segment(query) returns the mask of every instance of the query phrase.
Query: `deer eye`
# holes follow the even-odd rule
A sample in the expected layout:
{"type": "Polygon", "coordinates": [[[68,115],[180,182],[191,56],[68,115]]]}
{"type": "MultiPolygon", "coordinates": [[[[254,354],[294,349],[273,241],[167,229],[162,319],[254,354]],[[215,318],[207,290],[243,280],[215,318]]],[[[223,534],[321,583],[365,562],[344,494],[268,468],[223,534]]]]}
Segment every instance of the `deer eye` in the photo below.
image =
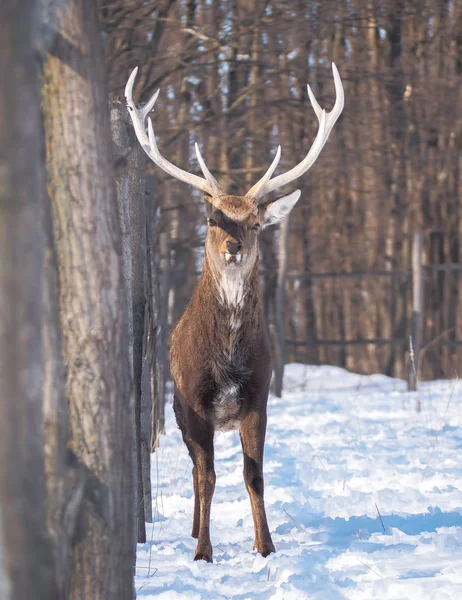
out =
{"type": "Polygon", "coordinates": [[[210,227],[214,227],[217,226],[217,222],[213,219],[208,217],[207,222],[210,227]]]}
{"type": "Polygon", "coordinates": [[[260,228],[261,227],[259,223],[256,223],[250,228],[254,231],[258,231],[260,228]]]}

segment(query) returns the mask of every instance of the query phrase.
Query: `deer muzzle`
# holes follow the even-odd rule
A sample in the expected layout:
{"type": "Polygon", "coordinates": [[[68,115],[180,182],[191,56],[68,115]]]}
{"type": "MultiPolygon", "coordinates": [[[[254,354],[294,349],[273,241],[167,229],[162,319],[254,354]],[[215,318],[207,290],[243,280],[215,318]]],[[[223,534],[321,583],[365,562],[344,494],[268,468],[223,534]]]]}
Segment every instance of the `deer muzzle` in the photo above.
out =
{"type": "Polygon", "coordinates": [[[227,251],[224,255],[225,261],[227,265],[239,265],[243,262],[246,255],[243,254],[239,252],[235,254],[232,254],[228,252],[227,251]]]}

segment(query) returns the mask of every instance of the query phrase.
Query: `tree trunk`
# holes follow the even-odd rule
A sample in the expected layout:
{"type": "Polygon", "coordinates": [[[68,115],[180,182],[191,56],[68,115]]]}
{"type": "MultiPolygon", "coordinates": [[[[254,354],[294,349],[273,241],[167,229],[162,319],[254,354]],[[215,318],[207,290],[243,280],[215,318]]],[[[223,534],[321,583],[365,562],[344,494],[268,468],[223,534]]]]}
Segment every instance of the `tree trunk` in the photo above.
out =
{"type": "Polygon", "coordinates": [[[68,445],[83,483],[83,498],[73,541],[69,598],[74,599],[133,598],[133,565],[134,561],[132,467],[131,453],[133,401],[128,352],[128,339],[120,227],[117,211],[107,98],[104,82],[104,71],[95,3],[90,0],[71,0],[60,12],[56,43],[47,57],[44,69],[42,96],[47,145],[48,187],[51,199],[54,235],[58,260],[59,304],[70,420],[68,445]]]}
{"type": "Polygon", "coordinates": [[[57,259],[54,244],[50,200],[45,194],[42,215],[46,246],[45,259],[45,273],[43,289],[43,309],[44,313],[43,336],[44,366],[43,395],[44,431],[44,451],[47,495],[46,504],[46,518],[48,531],[52,542],[54,575],[59,598],[63,600],[68,599],[68,589],[71,545],[77,516],[83,495],[83,478],[79,471],[75,469],[75,461],[69,461],[67,446],[69,431],[69,416],[65,385],[65,371],[62,353],[62,337],[59,323],[58,284],[57,259]]]}
{"type": "MultiPolygon", "coordinates": [[[[162,322],[162,313],[160,309],[160,264],[158,246],[159,212],[156,179],[153,175],[149,175],[146,179],[146,200],[147,270],[146,282],[147,286],[146,300],[147,320],[147,333],[143,350],[144,368],[149,371],[150,399],[150,423],[145,425],[150,434],[150,447],[146,448],[147,452],[155,451],[160,431],[165,432],[165,416],[164,412],[165,402],[166,368],[166,347],[162,340],[162,330],[168,331],[167,324],[162,322]]],[[[149,499],[152,519],[152,496],[149,499]]],[[[143,398],[149,394],[146,389],[143,394],[143,398]]],[[[150,478],[150,472],[144,475],[150,478]]]]}
{"type": "Polygon", "coordinates": [[[156,371],[157,351],[158,306],[159,302],[158,292],[159,288],[159,266],[157,262],[158,255],[157,248],[158,222],[155,176],[147,175],[145,188],[146,202],[146,234],[147,250],[145,278],[145,297],[146,302],[145,315],[145,333],[143,341],[143,368],[142,391],[142,405],[147,414],[145,397],[149,396],[150,400],[149,425],[149,437],[150,445],[148,449],[149,453],[155,451],[154,439],[157,434],[157,425],[154,420],[156,411],[157,395],[156,389],[158,384],[156,371]]]}
{"type": "Polygon", "coordinates": [[[285,345],[284,341],[285,333],[285,317],[286,295],[286,284],[288,265],[288,247],[289,225],[289,220],[288,218],[279,225],[278,254],[278,278],[276,294],[276,299],[275,322],[276,326],[275,345],[275,394],[278,398],[282,396],[285,359],[285,345]]]}
{"type": "Polygon", "coordinates": [[[125,106],[120,103],[113,103],[111,110],[111,126],[117,166],[117,197],[122,228],[125,280],[128,311],[130,355],[134,380],[135,403],[134,424],[134,454],[133,461],[136,474],[134,489],[137,526],[136,535],[138,542],[146,542],[145,520],[147,514],[151,514],[150,481],[145,477],[145,473],[150,471],[150,452],[143,451],[144,446],[150,448],[150,428],[151,424],[150,397],[142,394],[144,375],[143,371],[144,355],[143,346],[146,335],[145,321],[147,251],[146,234],[145,180],[145,155],[134,134],[133,128],[125,106]],[[143,419],[147,426],[147,441],[143,439],[146,435],[143,431],[143,419]],[[149,501],[144,503],[140,500],[149,497],[149,501]]]}
{"type": "Polygon", "coordinates": [[[2,33],[0,37],[0,78],[3,83],[0,107],[0,419],[0,599],[7,600],[52,599],[58,597],[52,581],[52,565],[51,548],[45,525],[45,488],[42,428],[43,344],[42,334],[43,322],[42,294],[44,271],[44,243],[40,217],[41,202],[45,193],[41,147],[42,133],[39,108],[39,67],[36,54],[38,41],[34,38],[38,23],[37,1],[30,0],[20,3],[9,0],[3,0],[0,6],[2,33]]]}
{"type": "Polygon", "coordinates": [[[145,160],[144,153],[136,139],[130,122],[129,144],[130,148],[128,166],[130,222],[132,253],[132,265],[131,269],[132,291],[133,345],[133,369],[135,400],[135,419],[137,458],[137,493],[138,542],[146,542],[146,508],[150,511],[150,500],[146,503],[145,492],[150,499],[150,489],[145,489],[144,484],[149,485],[144,475],[150,471],[150,451],[150,439],[144,439],[147,434],[149,438],[150,422],[150,412],[149,408],[150,396],[142,398],[143,345],[145,322],[145,306],[146,302],[145,285],[147,252],[146,239],[145,175],[145,160]],[[143,428],[143,419],[146,425],[143,428]]]}
{"type": "MultiPolygon", "coordinates": [[[[165,397],[165,386],[168,375],[168,352],[169,326],[168,295],[171,283],[171,267],[169,247],[169,239],[166,232],[162,232],[159,236],[159,244],[160,262],[158,286],[159,302],[157,314],[159,319],[157,330],[157,357],[158,365],[156,372],[165,397]]],[[[159,404],[156,398],[153,414],[153,424],[152,451],[158,446],[158,436],[165,433],[165,400],[159,404]]]]}

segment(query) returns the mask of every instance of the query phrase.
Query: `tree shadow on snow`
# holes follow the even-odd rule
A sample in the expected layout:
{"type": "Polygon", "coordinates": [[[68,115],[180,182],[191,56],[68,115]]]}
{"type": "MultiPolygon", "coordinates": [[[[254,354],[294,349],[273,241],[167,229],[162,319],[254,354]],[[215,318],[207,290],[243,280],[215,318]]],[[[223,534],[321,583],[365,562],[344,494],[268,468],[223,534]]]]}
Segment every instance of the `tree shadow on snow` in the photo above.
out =
{"type": "MultiPolygon", "coordinates": [[[[336,548],[343,551],[351,545],[352,541],[364,541],[373,533],[391,534],[390,529],[397,529],[407,535],[414,536],[427,532],[431,533],[442,527],[462,527],[462,514],[458,512],[444,512],[438,507],[429,507],[427,513],[406,515],[382,515],[382,521],[379,517],[373,518],[364,515],[351,517],[347,519],[341,518],[322,517],[320,518],[315,515],[309,515],[307,520],[302,511],[294,516],[294,520],[306,529],[314,529],[319,530],[311,534],[311,539],[336,548]]],[[[277,527],[276,534],[286,534],[293,530],[295,526],[293,521],[289,521],[277,527]]],[[[374,549],[380,549],[381,544],[373,543],[374,549]]]]}

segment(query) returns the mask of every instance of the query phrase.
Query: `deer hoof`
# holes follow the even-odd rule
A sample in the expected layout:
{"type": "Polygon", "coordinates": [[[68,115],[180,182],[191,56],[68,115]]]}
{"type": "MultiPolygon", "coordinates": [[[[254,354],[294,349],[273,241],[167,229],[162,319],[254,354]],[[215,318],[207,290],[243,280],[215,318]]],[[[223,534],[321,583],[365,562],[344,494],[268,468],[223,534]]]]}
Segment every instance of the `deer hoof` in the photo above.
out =
{"type": "Polygon", "coordinates": [[[254,547],[257,551],[259,553],[264,557],[266,557],[270,554],[276,552],[274,545],[271,540],[268,542],[260,544],[256,544],[254,547]]]}
{"type": "Polygon", "coordinates": [[[195,553],[194,557],[194,561],[201,560],[211,563],[213,562],[212,557],[212,547],[208,548],[200,547],[198,546],[195,553]]]}

